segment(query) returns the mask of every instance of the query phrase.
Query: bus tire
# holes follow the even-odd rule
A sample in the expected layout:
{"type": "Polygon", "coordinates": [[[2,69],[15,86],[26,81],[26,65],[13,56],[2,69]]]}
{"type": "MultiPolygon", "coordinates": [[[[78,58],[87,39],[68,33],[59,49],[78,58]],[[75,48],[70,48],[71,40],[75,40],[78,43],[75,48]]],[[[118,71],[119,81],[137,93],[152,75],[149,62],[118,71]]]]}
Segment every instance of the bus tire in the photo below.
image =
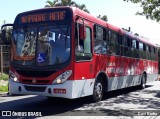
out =
{"type": "Polygon", "coordinates": [[[146,75],[144,73],[141,78],[141,83],[140,88],[143,89],[146,87],[146,75]]]}
{"type": "Polygon", "coordinates": [[[103,97],[104,91],[103,81],[101,77],[99,77],[95,82],[95,84],[93,90],[93,100],[94,102],[98,102],[101,101],[102,97],[103,97]]]}

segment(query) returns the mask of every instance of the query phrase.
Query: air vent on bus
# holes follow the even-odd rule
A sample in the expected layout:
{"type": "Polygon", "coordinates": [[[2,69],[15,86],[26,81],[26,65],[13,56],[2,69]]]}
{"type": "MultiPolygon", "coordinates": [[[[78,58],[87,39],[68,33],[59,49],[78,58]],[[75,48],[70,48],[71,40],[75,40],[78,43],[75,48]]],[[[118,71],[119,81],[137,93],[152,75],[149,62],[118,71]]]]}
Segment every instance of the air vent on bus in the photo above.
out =
{"type": "Polygon", "coordinates": [[[40,92],[44,92],[46,89],[46,87],[44,86],[24,86],[27,91],[40,92]]]}

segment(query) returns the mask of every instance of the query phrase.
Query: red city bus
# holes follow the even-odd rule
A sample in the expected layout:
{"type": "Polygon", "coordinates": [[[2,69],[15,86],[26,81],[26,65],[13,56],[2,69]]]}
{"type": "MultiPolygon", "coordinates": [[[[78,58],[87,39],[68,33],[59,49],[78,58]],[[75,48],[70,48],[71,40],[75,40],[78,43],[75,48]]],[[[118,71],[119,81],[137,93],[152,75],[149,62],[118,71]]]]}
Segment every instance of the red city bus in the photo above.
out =
{"type": "MultiPolygon", "coordinates": [[[[104,92],[106,92],[138,85],[144,88],[146,84],[157,79],[158,73],[158,55],[156,46],[150,43],[145,39],[132,34],[126,31],[101,20],[77,8],[71,7],[57,7],[53,8],[46,8],[22,13],[18,14],[13,24],[12,39],[10,42],[11,46],[11,64],[9,74],[9,94],[29,94],[40,95],[50,97],[60,97],[72,99],[91,95],[96,102],[102,99],[104,92]]],[[[3,38],[6,42],[5,29],[2,25],[3,38]]]]}

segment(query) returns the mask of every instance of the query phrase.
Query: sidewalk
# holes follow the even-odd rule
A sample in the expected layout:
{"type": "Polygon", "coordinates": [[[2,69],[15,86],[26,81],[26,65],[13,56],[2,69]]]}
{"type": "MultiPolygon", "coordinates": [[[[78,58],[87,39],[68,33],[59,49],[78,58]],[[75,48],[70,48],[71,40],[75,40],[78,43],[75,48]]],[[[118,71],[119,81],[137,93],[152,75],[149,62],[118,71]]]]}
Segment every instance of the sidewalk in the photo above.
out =
{"type": "Polygon", "coordinates": [[[0,92],[0,97],[5,96],[9,95],[8,94],[8,92],[0,92]]]}

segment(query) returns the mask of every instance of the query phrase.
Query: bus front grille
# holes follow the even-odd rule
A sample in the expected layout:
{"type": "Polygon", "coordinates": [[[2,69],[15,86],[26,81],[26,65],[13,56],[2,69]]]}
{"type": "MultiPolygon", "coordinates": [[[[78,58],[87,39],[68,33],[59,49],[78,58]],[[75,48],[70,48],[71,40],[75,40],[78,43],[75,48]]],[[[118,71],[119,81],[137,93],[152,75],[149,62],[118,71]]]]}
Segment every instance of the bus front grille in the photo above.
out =
{"type": "Polygon", "coordinates": [[[46,87],[44,86],[24,86],[27,91],[38,92],[44,92],[46,89],[46,87]]]}

